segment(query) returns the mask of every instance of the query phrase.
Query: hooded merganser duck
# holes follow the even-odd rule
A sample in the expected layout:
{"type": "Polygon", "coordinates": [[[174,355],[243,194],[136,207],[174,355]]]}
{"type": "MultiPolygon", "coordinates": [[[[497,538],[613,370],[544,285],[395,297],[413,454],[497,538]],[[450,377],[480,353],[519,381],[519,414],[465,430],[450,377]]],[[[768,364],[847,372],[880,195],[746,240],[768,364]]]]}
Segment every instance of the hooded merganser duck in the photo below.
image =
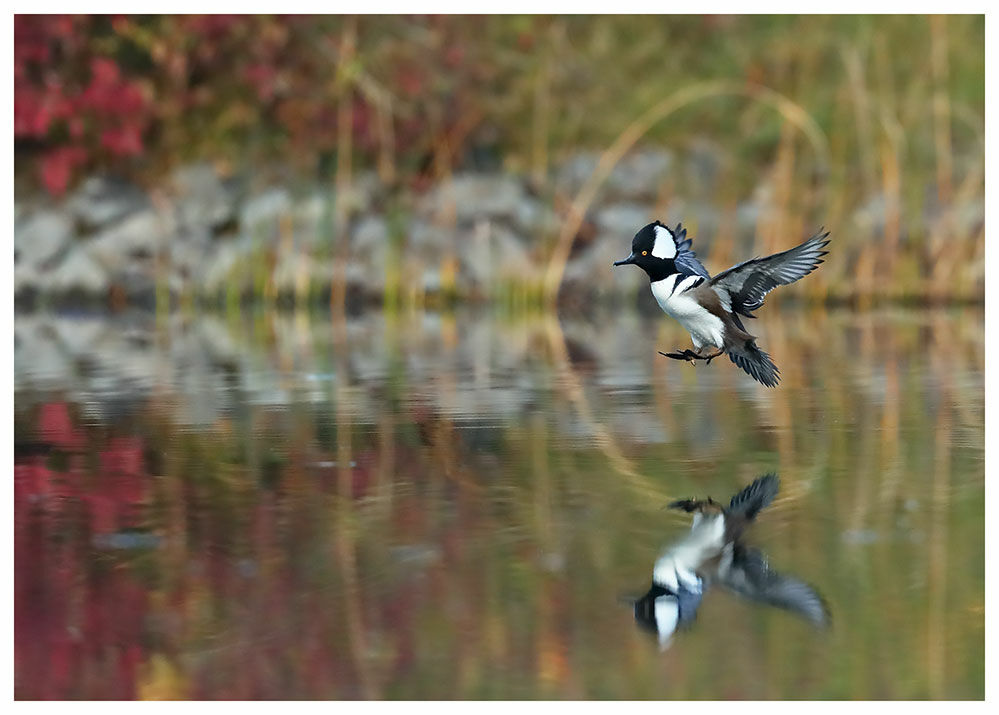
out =
{"type": "Polygon", "coordinates": [[[744,531],[762,509],[772,502],[778,492],[779,482],[776,474],[766,474],[732,497],[727,509],[710,498],[703,500],[688,499],[672,502],[669,507],[693,513],[693,524],[685,537],[667,549],[655,563],[652,584],[648,592],[634,602],[635,619],[640,626],[658,635],[661,647],[666,648],[677,628],[691,626],[703,595],[710,585],[717,584],[743,597],[794,612],[821,628],[829,624],[829,612],[821,596],[809,585],[797,579],[771,570],[766,556],[758,550],[745,546],[741,539],[744,531]]]}
{"type": "Polygon", "coordinates": [[[766,257],[745,261],[711,278],[690,247],[691,241],[679,223],[674,230],[658,221],[643,227],[633,238],[631,255],[613,265],[637,264],[649,275],[653,294],[663,311],[675,319],[690,333],[695,350],[659,354],[684,361],[705,360],[709,364],[712,359],[726,352],[734,363],[763,385],[773,387],[779,383],[779,370],[767,354],[757,347],[754,336],[747,332],[740,317],[754,318],[753,312],[762,306],[765,296],[776,287],[793,283],[813,271],[827,252],[822,249],[829,243],[828,232],[816,234],[797,247],[766,257]]]}

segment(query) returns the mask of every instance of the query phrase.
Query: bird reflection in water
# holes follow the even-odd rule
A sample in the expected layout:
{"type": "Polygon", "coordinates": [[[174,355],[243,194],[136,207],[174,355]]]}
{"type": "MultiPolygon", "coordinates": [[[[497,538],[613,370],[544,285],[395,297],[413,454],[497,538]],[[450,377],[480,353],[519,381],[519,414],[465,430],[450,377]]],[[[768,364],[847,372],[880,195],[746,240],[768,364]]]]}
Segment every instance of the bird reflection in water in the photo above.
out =
{"type": "Polygon", "coordinates": [[[793,612],[820,628],[828,627],[830,615],[824,600],[811,586],[791,576],[772,570],[764,553],[743,543],[743,534],[761,510],[773,501],[780,486],[776,474],[768,474],[760,477],[733,497],[727,508],[710,498],[673,501],[669,506],[693,514],[691,529],[684,537],[669,547],[655,562],[652,584],[646,594],[634,601],[635,620],[639,625],[657,636],[662,649],[668,648],[676,630],[689,627],[695,621],[697,610],[706,591],[716,585],[747,599],[793,612]]]}

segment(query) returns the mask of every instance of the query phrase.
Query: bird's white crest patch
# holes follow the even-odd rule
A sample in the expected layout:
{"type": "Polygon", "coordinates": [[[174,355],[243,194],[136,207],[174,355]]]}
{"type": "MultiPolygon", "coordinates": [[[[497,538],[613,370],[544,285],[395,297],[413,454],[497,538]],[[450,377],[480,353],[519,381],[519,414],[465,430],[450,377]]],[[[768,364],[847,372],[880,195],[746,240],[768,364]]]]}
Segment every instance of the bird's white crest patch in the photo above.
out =
{"type": "Polygon", "coordinates": [[[679,609],[678,600],[675,596],[667,595],[656,598],[654,603],[656,622],[660,644],[666,644],[676,629],[679,617],[679,609]]]}
{"type": "Polygon", "coordinates": [[[662,226],[654,226],[655,238],[652,254],[655,258],[668,259],[675,258],[677,250],[673,237],[669,230],[662,226]]]}

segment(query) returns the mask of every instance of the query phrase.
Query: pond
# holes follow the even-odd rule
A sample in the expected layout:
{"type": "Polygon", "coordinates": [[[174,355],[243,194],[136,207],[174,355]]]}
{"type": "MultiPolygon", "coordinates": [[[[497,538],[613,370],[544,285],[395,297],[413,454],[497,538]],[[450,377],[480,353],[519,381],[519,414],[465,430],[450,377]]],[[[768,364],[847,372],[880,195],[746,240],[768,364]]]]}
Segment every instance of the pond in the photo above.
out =
{"type": "Polygon", "coordinates": [[[680,327],[651,312],[601,308],[585,315],[460,310],[453,313],[370,311],[342,317],[311,313],[18,315],[15,326],[15,694],[17,698],[546,699],[978,699],[984,697],[984,316],[981,307],[851,310],[774,304],[753,327],[783,373],[780,387],[767,391],[725,360],[693,366],[668,360],[656,353],[690,344],[680,327]],[[780,474],[781,492],[745,537],[779,570],[810,584],[828,605],[832,625],[822,630],[789,612],[709,589],[691,628],[679,631],[666,650],[636,623],[630,600],[648,590],[656,556],[689,528],[687,514],[663,508],[674,498],[711,496],[721,502],[769,470],[780,474]]]}

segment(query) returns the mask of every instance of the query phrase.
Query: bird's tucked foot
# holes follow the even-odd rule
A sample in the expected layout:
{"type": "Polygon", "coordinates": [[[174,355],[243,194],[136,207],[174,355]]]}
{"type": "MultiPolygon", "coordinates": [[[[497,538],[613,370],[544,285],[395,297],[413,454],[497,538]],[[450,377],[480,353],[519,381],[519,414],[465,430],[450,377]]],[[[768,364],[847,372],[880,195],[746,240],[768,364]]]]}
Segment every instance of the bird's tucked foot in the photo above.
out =
{"type": "Polygon", "coordinates": [[[705,361],[707,365],[710,365],[711,360],[723,354],[724,354],[724,350],[720,350],[710,355],[702,356],[705,361]]]}
{"type": "Polygon", "coordinates": [[[683,352],[676,352],[666,353],[659,350],[659,354],[677,360],[685,361],[693,363],[693,361],[701,357],[695,352],[689,349],[685,349],[683,352]]]}
{"type": "Polygon", "coordinates": [[[724,350],[719,350],[711,355],[704,355],[697,351],[686,349],[681,352],[676,352],[666,353],[659,350],[659,354],[673,359],[685,361],[693,363],[696,360],[705,360],[707,365],[715,358],[723,354],[724,350]]]}

